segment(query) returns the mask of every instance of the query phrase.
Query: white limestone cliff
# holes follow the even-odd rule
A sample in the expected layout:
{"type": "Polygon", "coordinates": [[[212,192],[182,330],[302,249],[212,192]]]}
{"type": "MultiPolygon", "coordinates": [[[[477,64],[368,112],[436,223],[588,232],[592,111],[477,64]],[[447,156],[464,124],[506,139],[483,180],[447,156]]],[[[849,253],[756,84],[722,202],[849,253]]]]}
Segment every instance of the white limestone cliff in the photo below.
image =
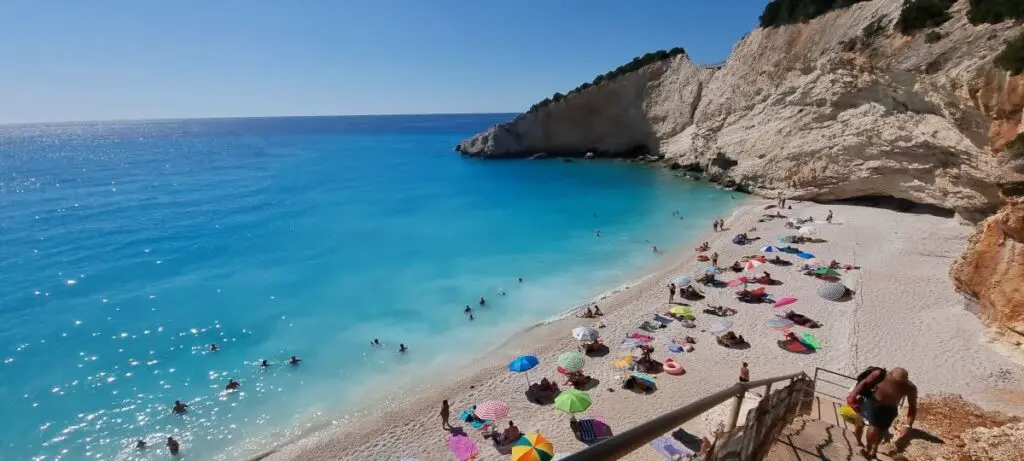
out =
{"type": "Polygon", "coordinates": [[[654,153],[670,165],[702,171],[715,180],[738,184],[754,192],[772,196],[781,191],[797,199],[832,200],[865,196],[889,196],[954,210],[976,221],[1000,206],[1000,184],[1021,184],[1021,177],[1009,171],[999,150],[1020,131],[1024,92],[1024,77],[1012,77],[992,65],[993,58],[1020,28],[1013,23],[972,25],[966,20],[967,0],[960,0],[951,10],[955,18],[937,29],[945,36],[936,43],[926,43],[923,32],[908,38],[892,30],[903,0],[872,0],[832,12],[802,24],[755,30],[737,44],[723,69],[702,69],[681,55],[593,87],[473,137],[456,147],[462,154],[486,157],[528,157],[536,154],[582,156],[591,151],[598,156],[635,157],[654,153]],[[872,22],[883,25],[874,37],[861,31],[872,22]]]}

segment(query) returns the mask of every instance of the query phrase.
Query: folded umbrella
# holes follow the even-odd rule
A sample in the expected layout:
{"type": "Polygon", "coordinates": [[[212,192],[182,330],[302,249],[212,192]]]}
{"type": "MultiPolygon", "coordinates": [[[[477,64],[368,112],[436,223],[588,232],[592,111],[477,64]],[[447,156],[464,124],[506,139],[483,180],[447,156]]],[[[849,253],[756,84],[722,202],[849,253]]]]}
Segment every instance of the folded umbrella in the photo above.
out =
{"type": "Polygon", "coordinates": [[[784,297],[779,299],[774,303],[773,307],[780,308],[794,303],[799,299],[792,297],[784,297]]]}

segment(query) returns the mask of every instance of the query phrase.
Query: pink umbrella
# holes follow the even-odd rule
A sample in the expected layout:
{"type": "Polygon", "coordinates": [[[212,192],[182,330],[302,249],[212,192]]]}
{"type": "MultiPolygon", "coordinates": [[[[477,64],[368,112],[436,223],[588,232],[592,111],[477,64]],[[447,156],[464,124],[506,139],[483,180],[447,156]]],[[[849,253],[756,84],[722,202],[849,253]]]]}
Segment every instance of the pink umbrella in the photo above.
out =
{"type": "Polygon", "coordinates": [[[459,461],[464,461],[469,460],[478,455],[478,449],[475,442],[463,433],[463,434],[455,435],[448,437],[448,446],[452,452],[459,461]]]}
{"type": "Polygon", "coordinates": [[[485,420],[494,421],[504,418],[508,415],[509,409],[508,404],[500,401],[493,400],[484,402],[478,405],[474,413],[477,417],[485,420]]]}
{"type": "Polygon", "coordinates": [[[734,287],[742,284],[747,283],[751,280],[744,276],[737,279],[731,281],[726,284],[729,287],[734,287]]]}
{"type": "Polygon", "coordinates": [[[780,308],[794,303],[799,299],[792,297],[784,297],[777,300],[773,306],[774,308],[780,308]]]}
{"type": "Polygon", "coordinates": [[[745,269],[749,271],[749,270],[753,270],[763,264],[761,261],[755,260],[749,260],[745,265],[745,269]]]}

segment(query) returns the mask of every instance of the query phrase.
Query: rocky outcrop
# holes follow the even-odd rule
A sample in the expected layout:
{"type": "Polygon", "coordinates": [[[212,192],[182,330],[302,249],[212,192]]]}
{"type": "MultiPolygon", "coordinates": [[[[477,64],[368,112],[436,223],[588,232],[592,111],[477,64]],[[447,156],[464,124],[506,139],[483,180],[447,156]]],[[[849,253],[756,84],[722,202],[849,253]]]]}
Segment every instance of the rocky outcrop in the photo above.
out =
{"type": "Polygon", "coordinates": [[[980,317],[1005,335],[1004,339],[1019,347],[1024,345],[1024,200],[1006,205],[1000,212],[992,216],[979,225],[980,230],[971,238],[968,250],[951,266],[950,275],[957,288],[977,299],[980,317]]]}
{"type": "Polygon", "coordinates": [[[1024,80],[993,67],[992,59],[1018,28],[1013,23],[972,25],[965,19],[969,0],[960,0],[951,10],[955,18],[938,28],[944,38],[936,43],[925,43],[924,32],[908,38],[892,30],[903,0],[872,0],[823,15],[806,23],[753,31],[737,44],[723,69],[703,69],[681,55],[588,89],[468,139],[456,148],[466,155],[488,157],[525,157],[541,152],[563,156],[617,156],[664,155],[664,163],[700,169],[713,179],[735,182],[754,192],[772,196],[781,191],[795,198],[824,201],[866,196],[888,196],[951,209],[974,221],[992,213],[1001,204],[997,176],[1008,174],[1000,149],[1021,130],[1024,80]],[[881,34],[863,33],[868,24],[882,24],[881,34]]]}
{"type": "Polygon", "coordinates": [[[914,437],[897,444],[905,459],[912,461],[1024,461],[1024,453],[1020,449],[1024,444],[1024,425],[1019,418],[998,412],[986,411],[958,395],[937,394],[923,397],[919,403],[918,427],[932,437],[914,437]]]}

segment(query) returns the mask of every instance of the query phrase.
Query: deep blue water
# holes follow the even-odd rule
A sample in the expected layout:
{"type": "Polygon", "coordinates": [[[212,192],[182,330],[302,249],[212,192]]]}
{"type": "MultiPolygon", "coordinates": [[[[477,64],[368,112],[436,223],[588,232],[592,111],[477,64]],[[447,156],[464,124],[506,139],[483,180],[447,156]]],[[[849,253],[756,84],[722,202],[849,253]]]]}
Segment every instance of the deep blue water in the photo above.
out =
{"type": "Polygon", "coordinates": [[[0,455],[7,459],[166,459],[160,447],[141,453],[130,448],[139,437],[159,446],[168,434],[182,441],[184,459],[212,459],[231,447],[256,443],[316,416],[332,419],[354,405],[347,390],[384,373],[403,376],[495,344],[517,329],[550,317],[632,277],[655,260],[646,240],[668,249],[705,230],[708,221],[732,206],[729,194],[698,183],[679,180],[664,171],[620,163],[466,160],[451,151],[455,142],[512,115],[492,115],[281,118],[89,123],[0,127],[0,414],[0,455]],[[482,295],[489,301],[470,323],[461,311],[482,295]],[[172,416],[169,409],[176,398],[191,404],[188,416],[172,416]],[[242,380],[241,393],[220,395],[228,377],[242,380]],[[283,363],[294,353],[305,360],[298,368],[283,363]],[[399,341],[412,347],[405,357],[395,353],[399,341]],[[367,341],[378,336],[387,346],[373,350],[367,341]],[[261,372],[257,361],[266,358],[273,366],[261,372]],[[210,342],[220,344],[220,352],[208,353],[210,342]]]}

